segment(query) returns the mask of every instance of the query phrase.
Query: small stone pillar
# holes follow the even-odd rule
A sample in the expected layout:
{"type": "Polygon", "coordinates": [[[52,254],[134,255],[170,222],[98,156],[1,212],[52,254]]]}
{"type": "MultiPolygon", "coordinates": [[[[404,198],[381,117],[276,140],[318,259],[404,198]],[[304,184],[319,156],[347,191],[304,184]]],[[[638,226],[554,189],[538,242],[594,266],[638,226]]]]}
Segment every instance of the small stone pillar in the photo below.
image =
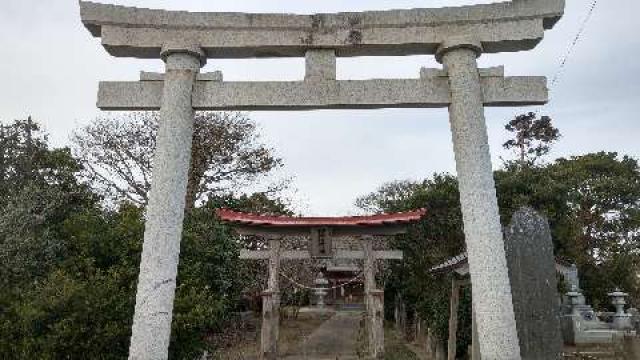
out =
{"type": "Polygon", "coordinates": [[[206,61],[206,56],[198,46],[164,46],[161,56],[166,64],[160,122],[156,141],[157,145],[153,163],[153,175],[147,210],[144,238],[137,289],[135,310],[129,354],[130,360],[167,360],[170,335],[182,230],[193,134],[194,112],[192,105],[192,93],[197,74],[206,61]]]}
{"type": "Polygon", "coordinates": [[[630,330],[633,328],[631,320],[631,315],[625,312],[626,299],[629,295],[623,292],[616,288],[613,292],[608,294],[611,299],[611,304],[617,309],[613,317],[613,328],[619,330],[630,330]]]}
{"type": "Polygon", "coordinates": [[[458,179],[466,242],[473,292],[473,304],[476,314],[482,358],[494,360],[517,360],[521,359],[502,231],[499,214],[484,112],[483,94],[476,59],[482,52],[482,45],[473,39],[459,38],[446,40],[437,51],[436,57],[443,65],[448,74],[451,96],[449,110],[458,179]]]}
{"type": "Polygon", "coordinates": [[[263,305],[261,334],[260,351],[260,360],[277,360],[278,356],[278,347],[279,313],[279,307],[277,303],[278,294],[268,290],[262,293],[262,297],[263,305]]]}

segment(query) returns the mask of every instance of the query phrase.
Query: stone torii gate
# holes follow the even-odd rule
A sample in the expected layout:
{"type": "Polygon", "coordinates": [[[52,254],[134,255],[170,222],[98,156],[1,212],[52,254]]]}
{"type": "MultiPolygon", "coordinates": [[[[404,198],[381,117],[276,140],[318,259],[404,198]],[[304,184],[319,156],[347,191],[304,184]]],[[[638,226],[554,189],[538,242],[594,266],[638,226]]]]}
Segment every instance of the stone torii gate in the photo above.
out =
{"type": "Polygon", "coordinates": [[[278,353],[277,349],[279,321],[279,275],[280,260],[330,259],[359,259],[363,260],[365,302],[367,314],[367,329],[369,353],[372,358],[381,357],[384,352],[384,292],[376,287],[375,275],[377,260],[402,260],[403,256],[402,251],[375,251],[373,245],[373,236],[391,236],[406,233],[407,227],[425,215],[425,209],[409,212],[368,216],[340,217],[302,217],[268,216],[244,213],[224,209],[216,211],[220,219],[234,226],[239,234],[257,236],[268,239],[268,250],[260,251],[241,250],[240,258],[247,260],[268,260],[268,281],[267,290],[262,293],[263,301],[263,317],[260,350],[260,359],[277,359],[278,353]],[[344,236],[359,238],[362,246],[361,251],[345,250],[333,250],[332,240],[344,236]],[[281,250],[281,239],[289,236],[306,236],[309,240],[307,250],[281,250]]]}
{"type": "Polygon", "coordinates": [[[129,359],[166,359],[169,341],[193,126],[194,110],[272,110],[406,108],[449,107],[450,118],[468,254],[481,352],[485,359],[520,359],[519,348],[495,190],[483,107],[537,105],[547,103],[548,95],[545,77],[504,77],[499,70],[478,70],[476,59],[480,54],[531,50],[542,40],[545,30],[552,28],[564,13],[564,0],[514,0],[499,3],[436,9],[420,9],[308,15],[221,13],[194,13],[145,9],[80,2],[81,20],[94,37],[101,37],[104,48],[113,56],[165,60],[166,74],[144,75],[140,82],[101,82],[97,106],[105,110],[160,110],[161,116],[143,247],[129,359]],[[261,58],[266,57],[306,57],[305,80],[289,82],[226,82],[217,74],[197,74],[208,58],[261,58]],[[336,80],[336,57],[375,56],[399,56],[431,53],[443,65],[443,69],[425,69],[415,79],[336,80]]]}

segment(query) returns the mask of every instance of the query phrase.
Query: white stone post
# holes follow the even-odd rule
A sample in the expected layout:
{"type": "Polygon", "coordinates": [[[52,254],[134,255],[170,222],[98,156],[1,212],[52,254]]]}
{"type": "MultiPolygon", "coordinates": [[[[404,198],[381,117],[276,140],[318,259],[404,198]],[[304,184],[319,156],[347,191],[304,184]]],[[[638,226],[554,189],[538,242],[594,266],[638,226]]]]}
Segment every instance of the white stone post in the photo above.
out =
{"type": "Polygon", "coordinates": [[[473,292],[473,305],[476,315],[482,359],[501,360],[521,359],[502,231],[499,215],[484,113],[483,94],[476,60],[483,48],[479,42],[466,39],[454,39],[443,42],[436,56],[448,73],[451,95],[449,110],[464,226],[473,292]]]}
{"type": "Polygon", "coordinates": [[[173,306],[175,294],[177,268],[179,260],[180,244],[183,225],[186,192],[190,162],[193,131],[194,111],[192,107],[192,93],[197,74],[206,59],[199,47],[165,47],[161,53],[166,65],[163,95],[156,149],[153,166],[153,177],[147,210],[144,239],[137,290],[135,311],[129,355],[130,360],[167,360],[170,338],[173,306]]]}

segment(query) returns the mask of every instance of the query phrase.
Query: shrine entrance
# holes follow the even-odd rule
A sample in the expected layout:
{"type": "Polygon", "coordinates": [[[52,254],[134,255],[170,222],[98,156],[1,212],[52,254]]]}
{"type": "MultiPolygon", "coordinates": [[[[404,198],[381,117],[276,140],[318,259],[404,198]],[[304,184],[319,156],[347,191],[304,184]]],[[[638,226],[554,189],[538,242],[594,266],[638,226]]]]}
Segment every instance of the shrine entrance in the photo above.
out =
{"type": "Polygon", "coordinates": [[[315,304],[322,309],[326,305],[348,309],[360,304],[365,306],[366,319],[367,351],[372,358],[377,358],[384,354],[384,293],[376,281],[377,260],[402,260],[403,252],[384,249],[384,238],[405,233],[409,225],[418,221],[425,215],[425,210],[369,216],[343,217],[303,217],[269,216],[237,212],[223,209],[216,212],[221,220],[233,226],[240,235],[262,237],[268,247],[263,250],[242,250],[240,256],[243,260],[268,260],[268,286],[262,294],[262,323],[259,355],[260,359],[270,360],[279,358],[278,347],[280,312],[280,281],[290,281],[299,288],[311,290],[319,297],[315,304]],[[301,284],[280,269],[283,261],[310,260],[316,261],[319,277],[311,284],[301,284]],[[294,237],[307,239],[292,246],[285,246],[286,239],[294,237]]]}
{"type": "MultiPolygon", "coordinates": [[[[195,13],[144,9],[80,1],[81,19],[88,31],[101,39],[102,46],[113,56],[164,60],[165,73],[142,73],[139,82],[100,82],[97,107],[104,110],[160,110],[160,117],[137,292],[129,359],[167,359],[169,347],[185,198],[193,136],[194,110],[294,110],[406,108],[448,108],[455,156],[466,244],[474,293],[473,308],[476,314],[480,351],[483,359],[516,360],[521,357],[490,154],[484,107],[541,105],[549,101],[546,77],[505,76],[503,67],[483,69],[478,67],[477,58],[484,54],[532,50],[564,14],[565,0],[512,0],[493,3],[434,9],[414,9],[307,15],[227,13],[195,13]],[[305,78],[297,81],[224,81],[222,72],[199,73],[209,59],[305,57],[305,78]],[[401,79],[339,80],[336,76],[336,58],[341,57],[433,55],[442,67],[417,69],[415,78],[401,79]]],[[[379,300],[375,291],[365,283],[366,302],[379,300]]],[[[370,248],[361,253],[369,262],[374,260],[370,248]]],[[[309,229],[326,225],[321,221],[301,227],[309,229]]],[[[343,227],[334,223],[333,231],[343,227]]]]}

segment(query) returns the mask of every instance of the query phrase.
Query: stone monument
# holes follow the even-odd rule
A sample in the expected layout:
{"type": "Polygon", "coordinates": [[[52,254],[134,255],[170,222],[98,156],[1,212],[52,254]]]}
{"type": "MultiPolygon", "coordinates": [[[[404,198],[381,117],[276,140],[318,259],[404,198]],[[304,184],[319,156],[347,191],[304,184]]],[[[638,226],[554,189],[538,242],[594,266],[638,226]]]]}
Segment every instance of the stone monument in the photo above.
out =
{"type": "Polygon", "coordinates": [[[419,9],[307,15],[220,13],[195,13],[142,9],[80,1],[81,20],[93,36],[101,38],[103,47],[113,56],[164,60],[165,74],[143,74],[140,82],[102,82],[99,89],[98,107],[105,110],[160,110],[161,115],[146,224],[129,359],[166,359],[169,343],[187,180],[191,149],[194,110],[284,110],[448,107],[455,155],[464,225],[481,353],[487,359],[520,359],[520,354],[484,114],[484,106],[519,106],[545,104],[549,97],[544,77],[505,77],[501,69],[478,69],[476,58],[484,54],[530,50],[542,40],[545,30],[551,29],[564,13],[565,0],[514,0],[498,3],[436,9],[419,9]],[[276,82],[224,82],[219,73],[198,74],[208,58],[261,58],[265,57],[305,57],[307,75],[300,81],[276,82]],[[415,79],[336,80],[336,57],[418,55],[432,54],[444,66],[440,69],[423,69],[415,79]]]}
{"type": "Polygon", "coordinates": [[[547,220],[531,208],[523,208],[514,213],[512,220],[505,232],[505,246],[513,297],[514,307],[520,345],[521,356],[523,360],[554,359],[562,359],[563,344],[560,323],[559,295],[557,290],[556,265],[551,234],[547,220]]]}

